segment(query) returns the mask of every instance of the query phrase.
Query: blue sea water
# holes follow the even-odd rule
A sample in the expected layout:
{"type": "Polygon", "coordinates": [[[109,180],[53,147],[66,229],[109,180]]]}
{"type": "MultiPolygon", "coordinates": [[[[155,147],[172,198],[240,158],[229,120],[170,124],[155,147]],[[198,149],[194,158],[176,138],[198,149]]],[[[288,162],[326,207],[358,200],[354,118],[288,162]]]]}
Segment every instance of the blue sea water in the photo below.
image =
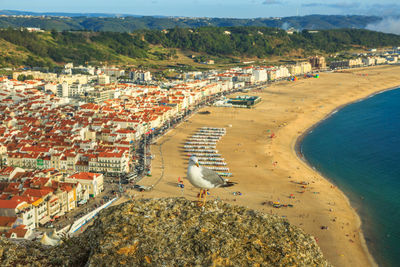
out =
{"type": "Polygon", "coordinates": [[[349,198],[361,218],[363,231],[370,251],[380,266],[400,266],[400,88],[382,93],[345,107],[322,122],[305,137],[299,147],[308,163],[340,188],[349,198]]]}

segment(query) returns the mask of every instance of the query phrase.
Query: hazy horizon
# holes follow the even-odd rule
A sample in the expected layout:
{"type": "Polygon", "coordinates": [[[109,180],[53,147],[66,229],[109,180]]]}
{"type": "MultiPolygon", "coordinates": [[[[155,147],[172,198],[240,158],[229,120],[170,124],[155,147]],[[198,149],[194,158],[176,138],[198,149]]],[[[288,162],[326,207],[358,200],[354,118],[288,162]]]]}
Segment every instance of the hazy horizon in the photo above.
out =
{"type": "Polygon", "coordinates": [[[31,1],[23,0],[17,1],[1,0],[2,10],[9,10],[44,13],[48,12],[71,13],[97,13],[148,16],[198,17],[233,18],[251,18],[301,16],[317,14],[322,15],[363,15],[392,16],[400,14],[400,5],[397,1],[387,0],[366,0],[361,2],[351,1],[341,1],[329,0],[322,2],[318,2],[314,0],[303,1],[299,0],[232,0],[228,1],[224,0],[192,0],[188,1],[178,0],[153,0],[148,2],[117,0],[112,2],[103,0],[91,0],[83,1],[71,0],[67,2],[52,1],[46,0],[31,1]]]}

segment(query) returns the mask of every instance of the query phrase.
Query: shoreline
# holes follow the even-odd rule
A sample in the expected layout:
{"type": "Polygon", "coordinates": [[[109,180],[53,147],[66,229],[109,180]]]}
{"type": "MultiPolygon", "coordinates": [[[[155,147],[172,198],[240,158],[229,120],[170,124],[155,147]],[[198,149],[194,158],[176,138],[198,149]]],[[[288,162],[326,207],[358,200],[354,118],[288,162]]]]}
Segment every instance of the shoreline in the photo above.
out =
{"type": "MultiPolygon", "coordinates": [[[[296,154],[298,158],[306,164],[317,173],[324,178],[330,183],[337,187],[334,181],[316,169],[310,163],[304,156],[301,149],[302,142],[307,135],[319,126],[319,125],[344,108],[355,103],[361,102],[365,100],[375,96],[379,94],[394,90],[400,89],[400,84],[397,86],[391,87],[374,92],[367,96],[360,98],[339,106],[335,108],[322,119],[317,122],[302,133],[296,140],[294,148],[296,154]]],[[[339,190],[347,200],[352,210],[356,215],[360,229],[359,233],[359,237],[361,241],[361,244],[364,249],[367,256],[370,262],[371,266],[379,266],[376,261],[374,257],[370,251],[367,243],[365,237],[364,232],[362,229],[362,221],[361,217],[356,210],[353,205],[349,197],[339,187],[339,190]]]]}
{"type": "Polygon", "coordinates": [[[316,128],[322,123],[333,115],[338,112],[342,109],[350,105],[363,101],[367,99],[375,96],[379,94],[398,89],[400,89],[400,85],[396,86],[385,89],[372,93],[369,95],[342,105],[338,106],[335,108],[321,120],[320,120],[313,125],[307,129],[300,135],[298,137],[296,140],[295,147],[294,149],[297,155],[300,159],[306,163],[311,167],[312,167],[306,159],[305,159],[301,150],[301,144],[304,138],[312,131],[316,128]]]}
{"type": "Polygon", "coordinates": [[[245,206],[267,213],[287,217],[290,223],[301,228],[307,233],[318,238],[318,243],[327,259],[336,266],[376,266],[375,260],[369,252],[361,227],[361,219],[343,191],[331,188],[332,182],[310,166],[299,153],[300,142],[309,132],[338,110],[346,106],[383,92],[398,88],[398,78],[393,74],[393,70],[400,71],[399,67],[379,67],[352,69],[350,73],[334,74],[326,74],[317,80],[304,79],[295,83],[283,82],[263,88],[262,92],[250,92],[263,97],[263,101],[252,110],[243,110],[209,107],[203,108],[211,111],[210,115],[197,114],[162,138],[151,149],[156,156],[152,169],[153,178],[146,182],[151,184],[151,180],[158,180],[160,171],[164,170],[164,176],[161,182],[153,191],[146,193],[141,197],[184,196],[189,199],[196,199],[191,184],[184,192],[176,189],[176,178],[185,176],[187,160],[179,149],[183,140],[197,128],[206,125],[218,127],[232,127],[227,129],[227,134],[217,146],[234,174],[232,181],[240,182],[233,190],[243,191],[244,197],[232,196],[232,192],[223,191],[219,189],[213,190],[211,198],[218,197],[232,204],[245,206]],[[275,209],[260,203],[270,200],[278,200],[294,205],[295,209],[275,209]],[[300,194],[298,180],[310,183],[304,194],[300,194]],[[164,167],[160,164],[159,149],[163,151],[164,167]],[[321,225],[329,225],[329,230],[321,230],[321,225]],[[268,132],[276,133],[276,138],[270,138],[268,132]],[[295,194],[295,199],[287,199],[290,193],[295,194]],[[268,164],[276,161],[280,163],[273,166],[268,164]],[[385,79],[380,79],[381,73],[385,79]],[[371,76],[364,76],[364,72],[371,76]]]}

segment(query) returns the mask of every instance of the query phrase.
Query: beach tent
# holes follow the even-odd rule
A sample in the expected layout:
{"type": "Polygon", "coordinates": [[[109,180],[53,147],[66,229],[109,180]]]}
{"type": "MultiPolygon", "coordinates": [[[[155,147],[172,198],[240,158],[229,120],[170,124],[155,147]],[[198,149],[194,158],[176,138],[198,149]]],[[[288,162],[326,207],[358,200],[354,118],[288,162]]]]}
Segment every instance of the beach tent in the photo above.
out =
{"type": "Polygon", "coordinates": [[[53,238],[56,236],[49,237],[45,232],[42,238],[41,237],[40,243],[44,245],[53,246],[57,245],[62,241],[58,238],[53,238]]]}

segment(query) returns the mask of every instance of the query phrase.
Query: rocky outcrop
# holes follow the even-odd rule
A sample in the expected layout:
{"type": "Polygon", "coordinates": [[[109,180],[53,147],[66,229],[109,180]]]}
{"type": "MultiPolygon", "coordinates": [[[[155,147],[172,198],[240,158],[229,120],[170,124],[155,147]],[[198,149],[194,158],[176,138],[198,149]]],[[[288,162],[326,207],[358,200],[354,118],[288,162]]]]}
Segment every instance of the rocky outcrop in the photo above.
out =
{"type": "Polygon", "coordinates": [[[42,250],[40,245],[13,244],[8,241],[0,240],[0,260],[3,266],[14,266],[19,263],[24,265],[28,263],[51,266],[61,265],[76,266],[118,266],[122,265],[133,266],[291,266],[295,265],[310,266],[329,266],[313,237],[304,233],[301,229],[292,226],[284,219],[275,216],[267,215],[248,209],[219,202],[208,202],[204,209],[197,207],[196,203],[182,198],[168,198],[166,199],[147,199],[130,202],[106,209],[89,229],[78,237],[65,241],[61,246],[42,250]]]}
{"type": "Polygon", "coordinates": [[[0,266],[4,267],[7,266],[72,266],[85,266],[90,253],[90,248],[86,246],[88,242],[84,242],[79,238],[71,238],[60,245],[55,247],[45,246],[39,242],[27,241],[19,241],[16,243],[0,236],[0,266]]]}

